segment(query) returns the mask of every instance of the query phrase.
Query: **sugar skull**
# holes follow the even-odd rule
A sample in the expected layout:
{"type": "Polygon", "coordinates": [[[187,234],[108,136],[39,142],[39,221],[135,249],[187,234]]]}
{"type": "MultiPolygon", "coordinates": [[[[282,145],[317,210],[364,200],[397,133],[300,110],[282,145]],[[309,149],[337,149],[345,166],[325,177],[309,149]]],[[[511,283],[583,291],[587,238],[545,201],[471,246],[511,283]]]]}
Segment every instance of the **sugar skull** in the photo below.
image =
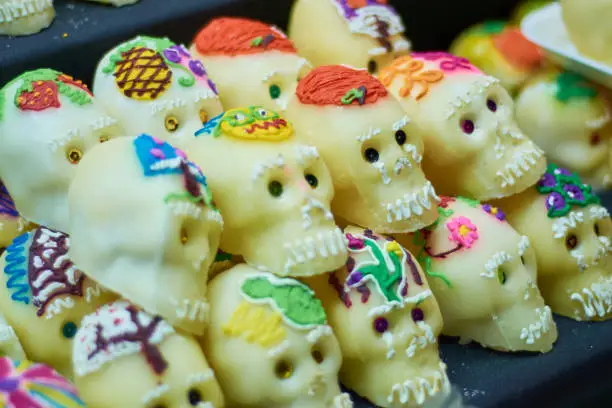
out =
{"type": "Polygon", "coordinates": [[[117,296],[106,291],[77,268],[67,254],[70,246],[70,238],[65,234],[43,227],[39,227],[29,232],[18,236],[6,250],[0,259],[1,282],[0,291],[0,311],[12,329],[28,358],[52,366],[64,375],[71,375],[70,363],[71,343],[82,317],[93,311],[100,305],[114,300],[117,296]]]}
{"type": "Polygon", "coordinates": [[[72,357],[74,380],[83,399],[89,408],[112,408],[119,407],[142,408],[158,407],[179,408],[195,407],[200,408],[224,408],[224,400],[220,387],[198,343],[193,337],[176,331],[162,317],[149,314],[122,300],[102,307],[97,311],[84,317],[73,344],[72,357]]]}
{"type": "Polygon", "coordinates": [[[111,5],[117,7],[122,7],[128,5],[134,4],[140,0],[88,0],[88,1],[106,4],[111,5]]]}
{"type": "Polygon", "coordinates": [[[536,186],[517,196],[503,200],[500,204],[507,212],[508,219],[519,232],[528,236],[537,254],[538,272],[538,284],[546,301],[555,313],[578,320],[604,320],[612,317],[612,261],[610,255],[612,251],[612,224],[608,211],[601,205],[600,200],[592,191],[591,187],[583,183],[576,174],[552,164],[536,186]]]}
{"type": "Polygon", "coordinates": [[[461,195],[481,200],[506,197],[522,191],[534,184],[545,171],[546,162],[543,153],[519,128],[514,118],[513,102],[508,93],[495,78],[485,75],[464,58],[441,52],[416,53],[397,59],[381,72],[380,80],[400,101],[406,111],[422,129],[426,147],[423,162],[424,171],[440,193],[447,195],[461,195]]]}
{"type": "Polygon", "coordinates": [[[8,35],[12,36],[29,35],[37,33],[46,28],[53,22],[55,15],[55,10],[53,4],[53,0],[0,0],[0,35],[8,35]]]}
{"type": "Polygon", "coordinates": [[[68,222],[67,190],[81,159],[93,146],[120,135],[122,131],[118,126],[116,120],[107,115],[83,83],[59,72],[48,69],[41,69],[24,73],[7,84],[0,91],[0,177],[11,195],[17,209],[23,218],[34,223],[65,232],[68,222]]]}
{"type": "Polygon", "coordinates": [[[297,137],[302,141],[316,146],[330,169],[335,191],[332,207],[334,213],[348,222],[366,227],[378,232],[404,232],[417,230],[434,222],[437,217],[435,202],[438,198],[432,185],[425,177],[421,167],[423,144],[420,132],[410,117],[406,116],[400,104],[389,94],[381,83],[365,71],[342,66],[323,66],[313,70],[300,82],[295,96],[291,98],[287,111],[288,116],[295,126],[297,137]]]}
{"type": "Polygon", "coordinates": [[[302,276],[319,274],[336,268],[345,263],[347,255],[343,237],[330,210],[330,202],[333,196],[333,187],[328,169],[315,148],[297,143],[291,123],[277,113],[258,106],[230,110],[210,121],[198,133],[196,139],[187,146],[188,153],[207,175],[217,205],[224,217],[225,227],[221,240],[221,250],[241,256],[252,266],[284,276],[302,276]]]}
{"type": "Polygon", "coordinates": [[[525,38],[517,26],[510,25],[502,21],[489,21],[471,27],[460,34],[450,47],[451,54],[467,58],[470,62],[488,75],[498,78],[501,84],[509,93],[514,94],[518,89],[544,62],[543,52],[534,44],[525,38]]]}
{"type": "Polygon", "coordinates": [[[93,89],[97,98],[120,122],[128,134],[145,133],[155,135],[162,139],[178,145],[193,137],[194,133],[210,118],[215,116],[223,111],[217,93],[216,85],[209,79],[208,74],[201,61],[194,59],[186,48],[165,38],[139,36],[115,47],[104,56],[98,65],[95,76],[93,89]]]}
{"type": "Polygon", "coordinates": [[[14,238],[22,233],[26,227],[26,223],[20,216],[15,207],[14,203],[2,181],[0,179],[0,253],[8,246],[9,246],[14,238]]]}
{"type": "Polygon", "coordinates": [[[564,24],[569,38],[578,51],[589,58],[608,64],[612,64],[612,51],[609,46],[612,39],[612,26],[608,23],[612,18],[612,0],[600,0],[587,2],[580,0],[560,0],[561,12],[564,24]]]}
{"type": "Polygon", "coordinates": [[[445,365],[441,362],[438,352],[437,339],[442,327],[442,317],[438,306],[415,258],[395,241],[375,234],[371,231],[349,226],[344,230],[348,243],[349,257],[346,266],[330,274],[311,278],[308,282],[322,301],[331,326],[339,340],[343,358],[340,377],[342,384],[381,407],[419,407],[439,393],[448,392],[450,387],[445,365]]]}
{"type": "Polygon", "coordinates": [[[208,309],[206,290],[209,268],[216,255],[223,221],[213,203],[203,172],[186,157],[183,151],[155,137],[143,135],[118,139],[99,146],[89,160],[85,160],[70,188],[69,197],[71,217],[70,231],[73,242],[70,253],[76,263],[87,271],[93,279],[151,313],[163,316],[171,325],[191,333],[201,334],[207,321],[208,309]]]}
{"type": "Polygon", "coordinates": [[[309,62],[297,55],[295,47],[282,31],[277,28],[255,20],[225,17],[214,19],[196,35],[192,49],[193,54],[203,61],[219,89],[220,97],[224,107],[230,109],[251,105],[260,105],[268,109],[281,111],[285,109],[288,99],[294,93],[298,80],[310,70],[309,62]]]}
{"type": "Polygon", "coordinates": [[[575,73],[554,69],[550,69],[532,78],[520,92],[515,100],[515,111],[518,124],[545,152],[550,160],[579,174],[596,188],[607,188],[612,186],[612,167],[610,167],[609,158],[612,151],[612,122],[610,101],[605,91],[591,84],[575,73]]]}
{"type": "Polygon", "coordinates": [[[440,306],[444,320],[443,335],[460,337],[462,342],[474,341],[486,347],[504,351],[518,351],[549,352],[557,338],[557,330],[549,307],[545,304],[537,285],[537,269],[534,251],[527,236],[522,236],[507,222],[505,213],[497,207],[468,199],[444,197],[439,205],[439,220],[430,227],[414,234],[396,237],[414,251],[427,276],[432,290],[440,306]]]}
{"type": "Polygon", "coordinates": [[[210,284],[211,320],[210,325],[203,339],[203,345],[226,396],[228,406],[294,408],[349,408],[353,406],[349,396],[340,392],[337,378],[342,359],[338,342],[327,323],[326,314],[320,302],[309,287],[291,278],[283,278],[240,264],[214,278],[210,284]]]}
{"type": "Polygon", "coordinates": [[[401,18],[387,0],[298,0],[294,4],[289,23],[289,36],[294,42],[300,54],[306,58],[315,66],[334,64],[346,64],[354,67],[367,69],[371,74],[377,73],[379,69],[391,62],[396,57],[410,52],[411,44],[404,35],[404,26],[401,18]]]}
{"type": "Polygon", "coordinates": [[[25,360],[16,360],[6,357],[0,357],[0,400],[4,408],[78,408],[84,408],[85,404],[80,398],[74,385],[64,378],[49,366],[25,360]]]}

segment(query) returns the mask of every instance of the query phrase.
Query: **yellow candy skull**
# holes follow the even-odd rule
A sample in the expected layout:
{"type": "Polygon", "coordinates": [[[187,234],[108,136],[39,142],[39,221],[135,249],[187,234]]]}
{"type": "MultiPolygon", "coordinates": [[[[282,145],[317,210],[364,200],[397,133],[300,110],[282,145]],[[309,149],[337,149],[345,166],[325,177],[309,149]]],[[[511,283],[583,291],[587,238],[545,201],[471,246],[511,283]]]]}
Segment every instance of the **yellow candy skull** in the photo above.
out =
{"type": "Polygon", "coordinates": [[[426,52],[400,58],[381,71],[380,80],[400,101],[405,110],[422,129],[426,148],[423,159],[423,169],[441,194],[450,195],[461,195],[481,200],[505,197],[522,191],[535,183],[545,170],[546,163],[542,152],[519,128],[514,118],[513,101],[497,79],[485,75],[464,58],[441,52],[426,52]]]}
{"type": "Polygon", "coordinates": [[[438,355],[437,337],[442,329],[442,317],[436,301],[415,258],[395,241],[360,228],[348,227],[344,231],[347,238],[350,257],[345,267],[326,276],[313,278],[308,281],[322,301],[333,329],[339,340],[343,356],[340,378],[343,384],[380,407],[418,407],[450,391],[450,385],[446,373],[446,367],[438,355]]]}
{"type": "Polygon", "coordinates": [[[119,301],[100,308],[94,313],[85,316],[75,338],[72,351],[72,360],[76,385],[89,408],[112,408],[119,407],[142,408],[158,407],[175,408],[224,408],[224,400],[220,387],[197,342],[193,337],[178,333],[161,317],[148,314],[125,301],[119,301]]]}
{"type": "Polygon", "coordinates": [[[334,218],[329,208],[334,191],[328,169],[315,148],[297,143],[290,123],[276,113],[259,106],[232,110],[211,120],[187,147],[188,154],[206,173],[217,205],[224,215],[225,228],[221,241],[221,250],[244,257],[247,263],[282,276],[309,276],[333,270],[344,263],[347,255],[342,234],[334,222],[334,218]]]}
{"type": "Polygon", "coordinates": [[[18,338],[28,359],[48,364],[64,375],[70,375],[70,357],[72,340],[83,316],[95,310],[98,306],[114,300],[116,296],[104,290],[77,268],[67,255],[71,240],[67,235],[42,227],[16,237],[0,259],[0,269],[3,283],[0,292],[0,310],[18,338]]]}
{"type": "Polygon", "coordinates": [[[528,238],[520,235],[506,222],[504,213],[496,207],[470,200],[444,197],[439,207],[440,218],[434,225],[415,234],[399,237],[409,247],[413,248],[428,277],[429,283],[440,306],[444,320],[443,334],[460,337],[462,341],[475,341],[484,346],[504,351],[550,351],[557,338],[557,331],[550,308],[546,306],[537,286],[537,270],[534,250],[530,246],[528,238]]]}
{"type": "Polygon", "coordinates": [[[598,197],[593,194],[591,187],[583,183],[576,174],[551,164],[544,176],[536,186],[520,195],[504,200],[500,205],[507,210],[509,220],[516,229],[529,237],[537,255],[538,271],[538,284],[546,301],[554,312],[578,320],[606,320],[612,316],[612,297],[611,256],[612,222],[607,210],[602,206],[598,197]]]}
{"type": "Polygon", "coordinates": [[[612,186],[612,169],[609,162],[609,157],[612,152],[612,143],[610,139],[612,132],[612,122],[610,101],[605,91],[588,82],[577,74],[566,71],[551,69],[532,78],[522,89],[515,100],[515,108],[517,123],[544,151],[552,162],[576,172],[595,188],[607,188],[612,186]]]}

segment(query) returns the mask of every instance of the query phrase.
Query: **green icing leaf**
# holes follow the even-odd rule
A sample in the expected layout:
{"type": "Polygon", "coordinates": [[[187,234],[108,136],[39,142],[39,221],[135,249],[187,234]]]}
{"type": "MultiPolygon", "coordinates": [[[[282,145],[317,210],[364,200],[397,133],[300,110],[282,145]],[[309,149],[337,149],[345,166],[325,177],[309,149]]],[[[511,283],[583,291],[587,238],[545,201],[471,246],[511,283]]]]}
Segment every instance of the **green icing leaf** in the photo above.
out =
{"type": "Polygon", "coordinates": [[[453,287],[449,279],[443,274],[432,271],[432,261],[431,257],[427,253],[425,246],[428,244],[421,230],[414,233],[413,244],[419,248],[419,251],[416,258],[424,271],[429,277],[441,279],[449,288],[453,287]]]}
{"type": "Polygon", "coordinates": [[[92,103],[92,99],[89,94],[82,90],[71,86],[67,84],[60,81],[55,81],[58,86],[58,91],[65,96],[68,97],[71,102],[80,106],[92,103]]]}
{"type": "Polygon", "coordinates": [[[506,26],[506,22],[495,20],[490,21],[485,21],[479,28],[478,32],[485,35],[494,35],[499,34],[503,32],[506,26]]]}
{"type": "Polygon", "coordinates": [[[295,280],[286,278],[281,279],[269,274],[258,274],[253,277],[247,278],[242,285],[241,290],[244,296],[249,300],[256,303],[268,303],[281,313],[287,322],[299,328],[310,328],[314,326],[323,325],[327,322],[325,311],[319,299],[316,298],[313,291],[305,285],[295,280]]]}
{"type": "Polygon", "coordinates": [[[557,77],[556,82],[557,88],[555,97],[561,102],[567,102],[574,98],[578,99],[581,98],[592,99],[598,96],[597,90],[593,87],[581,76],[575,73],[567,71],[563,71],[557,77]]]}
{"type": "Polygon", "coordinates": [[[140,37],[132,41],[126,43],[117,48],[109,58],[108,64],[102,68],[102,72],[106,74],[112,74],[115,70],[117,64],[123,59],[122,54],[125,52],[137,47],[147,47],[146,43],[142,39],[148,37],[140,37]]]}
{"type": "Polygon", "coordinates": [[[263,40],[263,37],[259,36],[257,37],[256,37],[252,40],[251,45],[253,47],[258,47],[262,44],[263,40]]]}
{"type": "Polygon", "coordinates": [[[457,198],[456,196],[456,200],[461,202],[473,208],[477,208],[481,203],[477,200],[472,199],[458,196],[457,198]]]}

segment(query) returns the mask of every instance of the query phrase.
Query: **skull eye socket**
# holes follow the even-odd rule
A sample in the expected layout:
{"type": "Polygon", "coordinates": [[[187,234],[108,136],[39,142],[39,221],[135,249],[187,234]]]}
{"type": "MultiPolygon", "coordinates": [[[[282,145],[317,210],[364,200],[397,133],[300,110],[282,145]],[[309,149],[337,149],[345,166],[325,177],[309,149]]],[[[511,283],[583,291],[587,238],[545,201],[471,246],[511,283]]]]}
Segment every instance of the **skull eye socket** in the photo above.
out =
{"type": "Polygon", "coordinates": [[[491,98],[488,98],[486,104],[488,109],[492,112],[496,112],[498,107],[496,101],[491,98]]]}
{"type": "Polygon", "coordinates": [[[282,92],[280,86],[276,84],[273,84],[269,86],[269,93],[271,98],[274,99],[278,99],[280,96],[282,92]]]}
{"type": "Polygon", "coordinates": [[[324,356],[320,348],[316,347],[312,349],[311,354],[312,357],[314,361],[318,364],[322,364],[324,360],[324,356]]]}
{"type": "Polygon", "coordinates": [[[187,229],[183,226],[180,231],[180,241],[182,245],[184,245],[188,242],[189,238],[188,234],[187,229]]]}
{"type": "Polygon", "coordinates": [[[374,163],[378,161],[379,159],[379,151],[371,147],[366,149],[365,150],[363,154],[364,158],[367,162],[374,163]]]}
{"type": "Polygon", "coordinates": [[[79,163],[82,158],[83,155],[81,150],[75,148],[71,148],[67,153],[67,159],[68,159],[70,163],[75,164],[79,163]]]}
{"type": "Polygon", "coordinates": [[[206,110],[202,108],[202,109],[199,110],[199,116],[200,120],[203,124],[207,122],[208,120],[208,114],[206,110]]]}
{"type": "Polygon", "coordinates": [[[520,259],[522,264],[525,265],[526,265],[526,262],[524,256],[521,256],[520,259]]]}
{"type": "Polygon", "coordinates": [[[471,134],[474,132],[475,128],[474,122],[472,120],[468,119],[464,119],[462,120],[461,121],[461,128],[463,132],[467,134],[471,134]]]}
{"type": "Polygon", "coordinates": [[[397,144],[401,146],[405,144],[407,137],[406,133],[403,130],[399,130],[395,132],[395,139],[397,143],[397,144]]]}
{"type": "Polygon", "coordinates": [[[594,232],[597,236],[600,236],[601,234],[600,228],[598,223],[595,223],[593,228],[594,232]]]}
{"type": "Polygon", "coordinates": [[[413,321],[416,322],[422,321],[425,319],[424,312],[422,309],[417,307],[412,309],[411,314],[413,321]]]}
{"type": "Polygon", "coordinates": [[[305,177],[305,179],[312,188],[315,189],[318,185],[318,178],[312,174],[306,174],[305,177]]]}
{"type": "Polygon", "coordinates": [[[202,395],[200,391],[199,390],[194,388],[190,388],[188,391],[187,396],[188,396],[189,404],[192,406],[198,406],[199,403],[203,401],[202,395]]]}
{"type": "Polygon", "coordinates": [[[497,271],[497,276],[498,282],[502,285],[504,285],[505,284],[507,280],[507,276],[505,271],[501,268],[500,267],[497,271]]]}
{"type": "Polygon", "coordinates": [[[110,139],[108,135],[101,135],[98,140],[99,140],[100,143],[104,143],[108,141],[110,139]]]}
{"type": "Polygon", "coordinates": [[[576,248],[578,245],[578,239],[576,235],[574,234],[569,234],[566,238],[565,243],[566,247],[568,250],[572,250],[576,248]]]}
{"type": "Polygon", "coordinates": [[[62,331],[62,336],[65,338],[69,339],[73,338],[76,334],[77,330],[77,325],[73,322],[70,321],[63,324],[61,331],[62,331]]]}
{"type": "Polygon", "coordinates": [[[293,366],[290,361],[285,360],[281,360],[276,363],[275,368],[275,372],[276,376],[280,379],[287,379],[292,376],[293,372],[293,366]]]}
{"type": "Polygon", "coordinates": [[[389,323],[387,319],[383,317],[377,317],[373,322],[373,327],[376,332],[380,334],[381,334],[387,331],[389,327],[389,323]]]}
{"type": "Polygon", "coordinates": [[[378,65],[376,61],[374,60],[369,60],[367,65],[367,69],[370,74],[372,74],[376,73],[378,69],[378,65]]]}
{"type": "Polygon", "coordinates": [[[278,181],[271,181],[268,185],[268,190],[270,194],[274,197],[280,197],[283,193],[283,188],[282,184],[278,181]]]}
{"type": "Polygon", "coordinates": [[[178,119],[174,116],[170,115],[165,118],[165,128],[170,132],[175,132],[179,127],[179,123],[178,119]]]}
{"type": "Polygon", "coordinates": [[[601,141],[601,137],[600,137],[599,133],[595,132],[591,134],[590,139],[589,141],[590,145],[594,146],[598,145],[601,141]]]}

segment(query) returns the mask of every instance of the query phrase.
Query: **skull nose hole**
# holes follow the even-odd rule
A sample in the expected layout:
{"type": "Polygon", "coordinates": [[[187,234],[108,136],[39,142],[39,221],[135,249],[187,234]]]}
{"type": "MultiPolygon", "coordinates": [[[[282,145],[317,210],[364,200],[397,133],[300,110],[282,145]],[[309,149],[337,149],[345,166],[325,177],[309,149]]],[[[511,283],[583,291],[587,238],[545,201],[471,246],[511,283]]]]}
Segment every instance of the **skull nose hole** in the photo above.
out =
{"type": "Polygon", "coordinates": [[[180,241],[182,245],[186,245],[189,239],[189,237],[187,229],[185,226],[183,226],[180,231],[180,241]]]}

